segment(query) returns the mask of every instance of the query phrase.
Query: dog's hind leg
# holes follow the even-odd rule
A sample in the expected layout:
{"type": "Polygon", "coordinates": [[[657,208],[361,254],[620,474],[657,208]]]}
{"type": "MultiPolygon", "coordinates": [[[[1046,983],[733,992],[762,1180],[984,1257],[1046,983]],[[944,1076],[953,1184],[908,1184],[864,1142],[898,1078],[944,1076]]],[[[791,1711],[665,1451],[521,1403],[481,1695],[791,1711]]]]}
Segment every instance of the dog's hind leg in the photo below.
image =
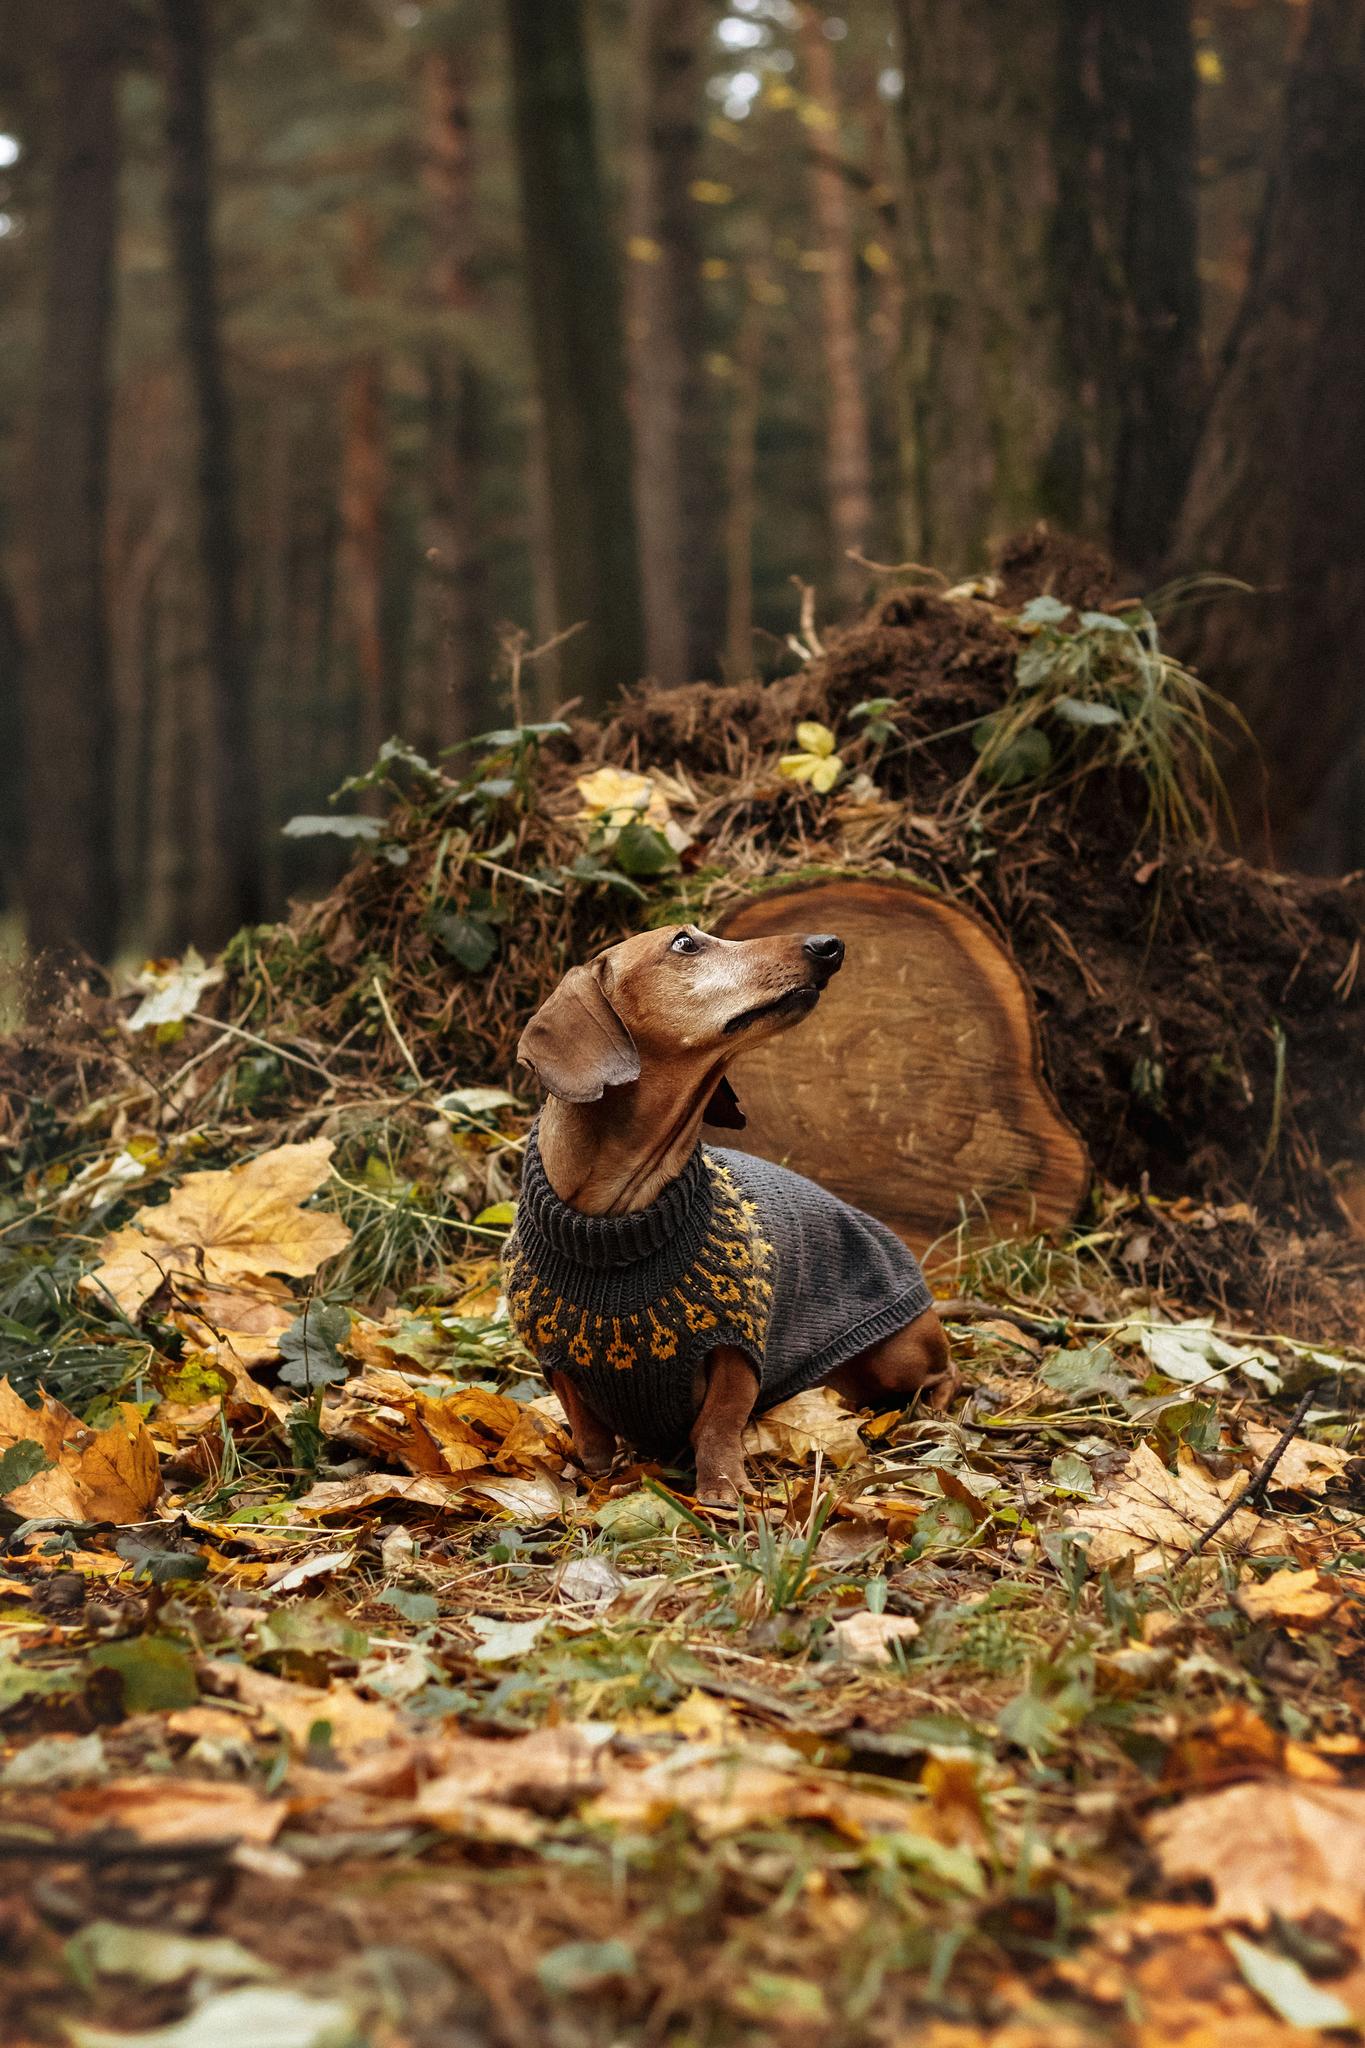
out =
{"type": "Polygon", "coordinates": [[[922,1394],[930,1407],[939,1412],[948,1406],[961,1382],[952,1363],[946,1336],[935,1312],[928,1308],[914,1321],[833,1371],[826,1383],[856,1407],[889,1407],[922,1394]]]}
{"type": "Polygon", "coordinates": [[[617,1437],[587,1405],[570,1375],[561,1371],[550,1374],[551,1385],[567,1414],[576,1457],[588,1476],[599,1476],[608,1470],[615,1456],[617,1445],[617,1437]]]}
{"type": "Polygon", "coordinates": [[[751,1364],[739,1350],[721,1345],[709,1354],[705,1363],[705,1393],[689,1438],[696,1453],[697,1478],[696,1498],[706,1505],[733,1505],[748,1489],[741,1435],[752,1412],[759,1388],[758,1378],[751,1364]]]}

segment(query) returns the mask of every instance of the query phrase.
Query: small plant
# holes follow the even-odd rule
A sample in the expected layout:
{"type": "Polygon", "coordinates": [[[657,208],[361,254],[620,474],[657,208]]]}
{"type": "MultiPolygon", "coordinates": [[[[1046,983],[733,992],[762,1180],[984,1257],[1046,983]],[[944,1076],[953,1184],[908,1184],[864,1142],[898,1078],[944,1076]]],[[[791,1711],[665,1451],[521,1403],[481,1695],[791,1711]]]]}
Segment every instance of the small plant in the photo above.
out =
{"type": "Polygon", "coordinates": [[[1149,606],[1136,602],[1117,614],[1090,610],[1077,614],[1054,596],[1039,596],[1024,608],[1019,621],[1030,637],[1017,659],[1013,686],[1004,706],[972,729],[978,760],[967,787],[979,777],[1003,790],[1039,782],[1058,766],[1071,763],[1079,776],[1105,765],[1134,768],[1146,786],[1148,821],[1160,840],[1204,838],[1213,811],[1227,803],[1215,756],[1211,711],[1232,709],[1160,645],[1157,620],[1149,606]]]}

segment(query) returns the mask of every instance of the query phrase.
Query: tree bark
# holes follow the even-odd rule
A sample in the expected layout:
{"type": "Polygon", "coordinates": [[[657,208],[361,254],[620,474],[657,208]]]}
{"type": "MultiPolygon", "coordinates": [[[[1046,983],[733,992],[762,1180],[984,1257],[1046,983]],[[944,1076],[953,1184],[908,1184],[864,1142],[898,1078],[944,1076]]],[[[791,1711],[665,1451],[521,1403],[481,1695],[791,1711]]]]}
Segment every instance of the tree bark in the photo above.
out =
{"type": "Polygon", "coordinates": [[[1055,300],[1066,311],[1060,325],[1063,378],[1089,411],[1072,490],[1083,516],[1126,568],[1144,576],[1163,560],[1190,468],[1201,402],[1200,293],[1197,266],[1195,72],[1189,0],[1062,0],[1055,130],[1058,197],[1051,247],[1055,300]]]}
{"type": "Polygon", "coordinates": [[[120,154],[117,90],[120,59],[116,10],[75,0],[53,0],[48,12],[55,84],[50,142],[51,185],[46,285],[29,518],[34,559],[34,632],[25,674],[25,783],[27,798],[24,888],[29,945],[35,953],[71,948],[104,960],[115,950],[118,908],[113,842],[112,707],[106,602],[105,535],[110,416],[109,367],[120,154]]]}
{"type": "Polygon", "coordinates": [[[721,488],[716,459],[715,410],[706,371],[706,312],[701,274],[703,250],[691,188],[700,165],[706,45],[711,16],[702,0],[632,0],[632,72],[634,84],[627,320],[633,406],[635,473],[648,672],[667,686],[713,674],[722,641],[724,603],[716,524],[721,488]]]}
{"type": "Polygon", "coordinates": [[[477,247],[470,65],[455,45],[429,50],[422,59],[423,178],[431,243],[429,282],[434,311],[448,335],[429,349],[425,366],[430,492],[424,551],[427,572],[420,651],[424,671],[412,736],[418,745],[436,746],[471,734],[481,723],[492,651],[488,614],[487,563],[480,533],[479,496],[483,462],[483,421],[487,403],[486,383],[458,330],[478,305],[474,268],[477,247]]]}
{"type": "Polygon", "coordinates": [[[728,441],[725,526],[727,595],[725,672],[727,681],[741,681],[754,671],[753,561],[756,517],[757,435],[760,408],[764,321],[761,281],[751,279],[737,334],[728,441]]]}
{"type": "Polygon", "coordinates": [[[544,429],[558,630],[587,622],[561,650],[560,669],[564,687],[594,709],[641,672],[642,634],[617,278],[600,177],[579,0],[506,0],[530,321],[544,429]]]}
{"type": "Polygon", "coordinates": [[[1102,541],[1131,569],[1146,573],[1161,559],[1188,475],[1201,398],[1195,199],[1195,84],[1189,0],[1053,0],[1045,6],[1006,0],[987,10],[962,0],[895,0],[906,85],[901,104],[906,160],[903,242],[907,288],[905,372],[911,439],[911,554],[954,571],[978,566],[990,536],[1043,516],[1102,541]]]}
{"type": "Polygon", "coordinates": [[[1307,811],[1337,759],[1362,733],[1361,675],[1365,664],[1365,282],[1358,241],[1365,212],[1365,0],[1314,0],[1285,103],[1277,163],[1267,192],[1249,284],[1208,413],[1172,549],[1175,569],[1224,571],[1255,586],[1255,598],[1224,599],[1200,609],[1181,634],[1181,647],[1211,685],[1228,695],[1249,722],[1269,771],[1267,777],[1251,747],[1237,745],[1228,764],[1229,787],[1242,825],[1273,852],[1307,811]]]}
{"type": "Polygon", "coordinates": [[[260,916],[258,829],[249,676],[238,611],[239,555],[231,411],[223,356],[212,226],[213,170],[208,93],[209,39],[205,0],[160,0],[164,50],[168,218],[180,301],[181,341],[193,393],[196,441],[199,551],[204,590],[211,703],[208,760],[211,815],[205,822],[206,873],[199,877],[199,912],[206,941],[222,940],[238,925],[260,916]]]}
{"type": "Polygon", "coordinates": [[[856,599],[864,587],[867,573],[849,558],[851,553],[864,554],[869,546],[873,519],[872,472],[866,395],[860,354],[858,295],[852,222],[845,179],[837,161],[840,109],[832,46],[823,31],[823,9],[806,0],[801,12],[800,37],[804,85],[816,118],[810,164],[811,202],[818,246],[820,320],[825,388],[826,490],[836,592],[846,599],[856,599]]]}
{"type": "MultiPolygon", "coordinates": [[[[365,770],[373,764],[389,729],[383,633],[383,517],[385,488],[384,387],[382,364],[374,350],[367,348],[347,366],[342,392],[339,566],[347,634],[356,683],[355,770],[365,770]]],[[[352,298],[363,303],[376,296],[374,219],[359,206],[351,214],[351,253],[348,282],[352,298]]]]}
{"type": "Polygon", "coordinates": [[[900,100],[906,172],[902,233],[907,289],[905,378],[913,440],[910,459],[914,524],[907,537],[909,554],[953,573],[979,568],[991,537],[1047,513],[1071,524],[1077,511],[1067,405],[1060,388],[1058,317],[1046,264],[1057,190],[1051,132],[1058,59],[1057,9],[1031,0],[999,0],[988,9],[960,0],[894,0],[905,86],[900,100]]]}

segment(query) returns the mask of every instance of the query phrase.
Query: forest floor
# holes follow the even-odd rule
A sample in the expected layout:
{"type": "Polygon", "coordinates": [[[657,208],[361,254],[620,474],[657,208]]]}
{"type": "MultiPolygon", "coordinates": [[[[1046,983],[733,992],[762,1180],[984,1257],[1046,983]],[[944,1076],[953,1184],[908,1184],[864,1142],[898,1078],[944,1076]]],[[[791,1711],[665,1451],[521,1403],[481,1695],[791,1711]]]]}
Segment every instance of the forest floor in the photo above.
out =
{"type": "MultiPolygon", "coordinates": [[[[1,1573],[0,2034],[6,2042],[222,2044],[760,2042],[1271,2044],[1365,2024],[1365,1520],[1353,1360],[1276,1339],[1221,1341],[1198,1308],[1127,1286],[1112,1230],[991,1248],[953,1281],[999,1311],[953,1329],[969,1391],[950,1416],[851,1414],[822,1390],[765,1419],[751,1461],[761,1492],[741,1513],[697,1509],[686,1472],[630,1464],[589,1485],[573,1467],[559,1414],[497,1313],[496,1266],[483,1249],[421,1296],[361,1315],[334,1284],[307,1308],[262,1276],[352,1255],[323,1137],[175,1175],[175,1192],[102,1242],[51,1159],[9,1199],[41,1288],[88,1276],[63,1337],[28,1368],[83,1411],[0,1390],[0,1478],[9,1532],[1,1573]],[[1273,1450],[1297,1417],[1266,1494],[1196,1546],[1273,1450]],[[188,1276],[150,1309],[150,1290],[172,1269],[188,1276]]],[[[486,1156],[515,1145],[481,1098],[450,1111],[454,1143],[486,1156]]]]}
{"type": "Polygon", "coordinates": [[[1362,884],[1297,884],[1152,822],[1202,787],[1131,755],[1136,722],[1164,704],[1171,760],[1188,759],[1191,680],[1160,658],[1146,611],[1067,612],[1105,599],[1098,569],[1030,558],[992,592],[907,593],[824,651],[804,626],[797,673],[775,684],[636,695],[609,727],[522,726],[486,738],[459,780],[397,746],[357,785],[363,809],[290,827],[343,833],[363,852],[332,896],[203,960],[151,965],[132,996],[77,990],[0,1045],[0,2037],[7,2045],[154,2043],[170,2048],[612,2048],[612,2044],[923,2043],[928,2048],[1256,2048],[1365,2031],[1365,1481],[1360,1214],[1362,884]],[[529,1116],[507,1088],[518,1031],[556,972],[642,922],[709,918],[738,888],[809,870],[903,875],[971,904],[1009,944],[1037,997],[1051,1078],[1097,1169],[1077,1227],[1056,1237],[945,1247],[934,1269],[965,1387],[950,1415],[850,1413],[820,1390],[763,1419],[751,1448],[756,1497],[731,1513],[698,1508],[687,1471],[624,1462],[592,1484],[574,1466],[561,1412],[509,1332],[496,1277],[529,1116]],[[399,801],[381,820],[369,793],[387,780],[399,801]]]}

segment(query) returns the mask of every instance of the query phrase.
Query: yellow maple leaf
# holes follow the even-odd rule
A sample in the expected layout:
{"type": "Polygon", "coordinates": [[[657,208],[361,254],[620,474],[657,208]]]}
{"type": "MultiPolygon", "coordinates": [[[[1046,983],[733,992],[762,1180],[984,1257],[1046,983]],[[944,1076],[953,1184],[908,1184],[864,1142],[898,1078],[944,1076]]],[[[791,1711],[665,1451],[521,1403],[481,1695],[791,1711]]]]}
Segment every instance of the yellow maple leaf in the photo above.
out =
{"type": "Polygon", "coordinates": [[[181,1276],[216,1287],[248,1285],[271,1272],[304,1277],[349,1245],[352,1232],[336,1215],[304,1209],[300,1204],[326,1180],[333,1143],[322,1138],[278,1148],[230,1169],[199,1172],[186,1179],[166,1203],[140,1209],[130,1225],[110,1236],[101,1247],[101,1265],[81,1280],[81,1290],[116,1302],[124,1314],[134,1318],[167,1279],[181,1276]]]}
{"type": "Polygon", "coordinates": [[[123,1406],[119,1419],[98,1430],[85,1425],[61,1403],[44,1394],[37,1409],[29,1408],[6,1379],[0,1379],[0,1454],[20,1442],[38,1443],[48,1461],[48,1468],[6,1493],[6,1506],[26,1517],[54,1517],[73,1522],[102,1521],[123,1524],[145,1520],[160,1492],[159,1468],[154,1443],[136,1408],[123,1406]]]}
{"type": "Polygon", "coordinates": [[[797,751],[781,756],[778,763],[779,773],[788,779],[808,784],[821,793],[828,792],[838,781],[843,771],[842,759],[835,750],[835,736],[829,728],[816,721],[804,721],[796,727],[797,751]]]}

